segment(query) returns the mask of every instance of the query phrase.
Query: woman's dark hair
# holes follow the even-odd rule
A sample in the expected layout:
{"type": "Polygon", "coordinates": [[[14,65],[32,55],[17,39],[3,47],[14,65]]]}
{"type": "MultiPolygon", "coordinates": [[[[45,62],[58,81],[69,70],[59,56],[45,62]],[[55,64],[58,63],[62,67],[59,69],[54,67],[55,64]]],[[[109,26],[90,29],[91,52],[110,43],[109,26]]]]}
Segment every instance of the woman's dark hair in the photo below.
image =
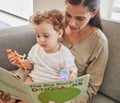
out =
{"type": "Polygon", "coordinates": [[[88,11],[93,12],[96,10],[98,10],[98,12],[94,17],[90,19],[89,24],[95,26],[99,28],[103,31],[102,26],[100,15],[100,11],[99,8],[100,4],[100,0],[67,0],[64,2],[69,3],[73,5],[80,5],[80,4],[88,8],[88,11]]]}

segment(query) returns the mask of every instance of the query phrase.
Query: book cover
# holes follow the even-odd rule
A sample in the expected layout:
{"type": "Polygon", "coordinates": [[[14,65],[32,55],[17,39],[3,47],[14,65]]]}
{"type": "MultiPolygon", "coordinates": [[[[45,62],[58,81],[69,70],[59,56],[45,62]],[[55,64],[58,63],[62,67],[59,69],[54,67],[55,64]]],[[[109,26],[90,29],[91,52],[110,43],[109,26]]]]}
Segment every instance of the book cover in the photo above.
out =
{"type": "Polygon", "coordinates": [[[5,92],[10,92],[13,97],[19,99],[24,100],[28,103],[48,103],[48,101],[55,101],[57,103],[63,103],[67,101],[71,100],[75,98],[79,98],[85,96],[89,80],[90,75],[88,74],[75,78],[76,79],[61,80],[50,82],[34,82],[28,83],[22,82],[16,79],[12,73],[0,67],[0,90],[7,91],[5,92]]]}

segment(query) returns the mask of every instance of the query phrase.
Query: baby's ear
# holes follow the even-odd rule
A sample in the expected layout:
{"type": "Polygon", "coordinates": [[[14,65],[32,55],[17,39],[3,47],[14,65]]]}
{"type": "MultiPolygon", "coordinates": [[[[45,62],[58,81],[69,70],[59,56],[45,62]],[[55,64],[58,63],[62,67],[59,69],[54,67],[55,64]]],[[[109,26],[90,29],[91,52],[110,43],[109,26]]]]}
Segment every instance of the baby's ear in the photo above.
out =
{"type": "Polygon", "coordinates": [[[61,29],[58,31],[58,35],[60,39],[61,38],[63,34],[63,29],[61,29]]]}

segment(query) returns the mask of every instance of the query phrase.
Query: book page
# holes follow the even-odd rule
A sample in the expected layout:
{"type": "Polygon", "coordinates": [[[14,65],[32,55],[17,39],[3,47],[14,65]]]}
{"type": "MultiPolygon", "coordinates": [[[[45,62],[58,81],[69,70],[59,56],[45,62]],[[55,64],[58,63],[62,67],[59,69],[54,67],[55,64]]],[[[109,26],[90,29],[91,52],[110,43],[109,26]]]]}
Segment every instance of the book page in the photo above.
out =
{"type": "Polygon", "coordinates": [[[0,90],[2,90],[6,92],[8,92],[12,95],[11,96],[17,99],[25,100],[24,99],[26,98],[27,94],[27,90],[26,90],[24,85],[23,84],[23,83],[16,79],[12,73],[0,67],[0,90]]]}
{"type": "Polygon", "coordinates": [[[61,80],[52,82],[36,83],[25,83],[26,87],[28,90],[31,96],[34,101],[34,103],[48,103],[48,101],[55,101],[57,103],[63,103],[72,99],[85,96],[89,80],[89,74],[73,79],[69,80],[61,80]]]}

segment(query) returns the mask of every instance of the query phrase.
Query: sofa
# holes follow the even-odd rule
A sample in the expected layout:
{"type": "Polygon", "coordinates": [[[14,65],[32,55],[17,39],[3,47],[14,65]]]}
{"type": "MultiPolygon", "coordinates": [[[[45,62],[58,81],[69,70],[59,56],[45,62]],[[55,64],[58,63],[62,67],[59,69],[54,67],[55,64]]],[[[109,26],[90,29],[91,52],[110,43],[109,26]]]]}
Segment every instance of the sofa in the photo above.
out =
{"type": "MultiPolygon", "coordinates": [[[[120,23],[116,23],[111,21],[103,20],[102,19],[103,29],[108,39],[109,47],[109,57],[105,72],[103,82],[97,94],[91,101],[91,103],[120,103],[120,53],[120,23]]],[[[36,42],[36,40],[33,32],[33,28],[28,24],[26,25],[24,25],[15,27],[11,27],[3,29],[0,30],[0,67],[2,67],[10,71],[16,70],[18,68],[15,66],[11,65],[7,58],[6,49],[10,48],[14,51],[15,50],[17,50],[18,53],[22,55],[23,54],[27,54],[28,52],[31,48],[36,42]]]]}

